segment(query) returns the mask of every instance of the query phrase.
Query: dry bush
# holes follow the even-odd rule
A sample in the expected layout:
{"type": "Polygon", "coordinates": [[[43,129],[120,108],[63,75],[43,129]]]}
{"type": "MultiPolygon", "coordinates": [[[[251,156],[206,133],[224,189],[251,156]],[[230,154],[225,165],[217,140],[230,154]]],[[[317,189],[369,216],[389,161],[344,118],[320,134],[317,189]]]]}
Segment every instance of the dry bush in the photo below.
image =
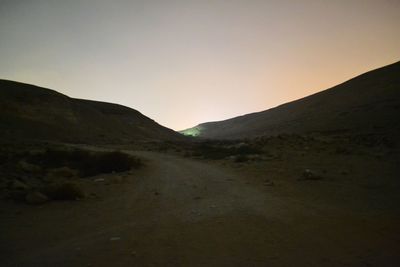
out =
{"type": "Polygon", "coordinates": [[[43,194],[44,194],[51,199],[56,200],[76,200],[84,198],[85,195],[83,191],[78,185],[78,184],[70,182],[68,182],[64,183],[52,184],[45,187],[41,190],[43,194]]]}
{"type": "Polygon", "coordinates": [[[138,158],[119,151],[107,152],[96,152],[79,149],[70,150],[54,149],[49,149],[41,153],[37,154],[29,158],[29,161],[40,166],[45,169],[61,169],[64,175],[66,169],[71,169],[70,173],[77,171],[81,177],[85,177],[92,176],[104,173],[121,172],[127,171],[135,168],[139,168],[142,164],[142,161],[138,158]]]}

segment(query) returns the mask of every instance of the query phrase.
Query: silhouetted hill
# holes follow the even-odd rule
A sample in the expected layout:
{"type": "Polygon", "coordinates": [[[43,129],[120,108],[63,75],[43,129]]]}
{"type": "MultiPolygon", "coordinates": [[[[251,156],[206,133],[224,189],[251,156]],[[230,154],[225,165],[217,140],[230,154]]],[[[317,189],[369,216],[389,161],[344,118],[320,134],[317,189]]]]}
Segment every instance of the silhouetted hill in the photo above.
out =
{"type": "Polygon", "coordinates": [[[135,110],[121,105],[87,100],[75,99],[51,90],[27,84],[4,80],[0,80],[0,138],[5,139],[26,139],[45,140],[80,143],[123,143],[147,140],[180,140],[182,136],[170,129],[164,127],[135,110]]]}
{"type": "Polygon", "coordinates": [[[375,132],[400,131],[400,61],[393,64],[368,72],[334,87],[298,100],[264,111],[245,115],[222,121],[204,123],[180,132],[189,135],[196,135],[203,138],[220,139],[252,138],[254,137],[287,133],[334,132],[375,132]]]}

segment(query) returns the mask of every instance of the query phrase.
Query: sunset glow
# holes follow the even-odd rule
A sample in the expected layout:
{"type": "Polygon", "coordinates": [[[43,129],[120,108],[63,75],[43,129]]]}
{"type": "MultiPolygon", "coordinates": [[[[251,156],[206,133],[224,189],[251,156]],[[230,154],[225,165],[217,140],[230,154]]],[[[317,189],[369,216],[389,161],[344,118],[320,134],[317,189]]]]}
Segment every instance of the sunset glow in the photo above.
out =
{"type": "Polygon", "coordinates": [[[26,1],[0,0],[0,78],[29,83],[53,89],[72,97],[114,102],[134,108],[165,126],[177,130],[188,128],[203,122],[226,119],[247,113],[264,110],[328,88],[364,72],[400,60],[400,1],[353,0],[349,1],[261,1],[257,0],[207,1],[97,1],[93,0],[79,1],[26,1]]]}

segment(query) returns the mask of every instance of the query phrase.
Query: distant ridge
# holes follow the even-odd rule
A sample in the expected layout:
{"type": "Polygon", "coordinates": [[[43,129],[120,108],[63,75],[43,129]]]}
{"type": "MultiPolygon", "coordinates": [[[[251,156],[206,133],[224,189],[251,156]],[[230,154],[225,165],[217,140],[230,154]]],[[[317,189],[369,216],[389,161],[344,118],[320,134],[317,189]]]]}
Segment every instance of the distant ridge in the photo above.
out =
{"type": "Polygon", "coordinates": [[[287,103],[265,111],[249,114],[222,121],[203,123],[180,132],[184,134],[213,139],[231,139],[250,138],[287,133],[334,132],[355,132],[400,131],[400,61],[393,64],[366,73],[326,90],[292,102],[287,103]]]}
{"type": "Polygon", "coordinates": [[[56,91],[32,85],[6,80],[0,80],[0,135],[1,139],[13,140],[26,139],[81,143],[126,143],[149,140],[157,141],[174,140],[181,140],[182,136],[174,131],[158,124],[138,111],[121,105],[102,102],[71,98],[56,91]]]}

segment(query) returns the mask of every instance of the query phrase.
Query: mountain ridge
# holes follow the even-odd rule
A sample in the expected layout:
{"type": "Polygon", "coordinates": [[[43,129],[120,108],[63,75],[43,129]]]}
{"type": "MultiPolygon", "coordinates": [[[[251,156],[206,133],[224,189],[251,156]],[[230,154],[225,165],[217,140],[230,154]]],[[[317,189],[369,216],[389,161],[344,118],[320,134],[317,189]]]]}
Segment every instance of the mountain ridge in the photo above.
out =
{"type": "MultiPolygon", "coordinates": [[[[367,124],[365,116],[371,116],[371,124],[377,128],[385,126],[395,121],[384,117],[399,114],[400,100],[400,61],[362,74],[330,88],[296,100],[262,111],[246,114],[225,120],[202,123],[192,128],[187,129],[179,132],[184,134],[213,139],[253,138],[259,136],[272,135],[284,133],[295,133],[357,130],[367,130],[367,124]],[[380,116],[375,116],[368,109],[377,111],[380,116]],[[350,121],[354,123],[354,127],[348,125],[350,121]],[[326,117],[322,119],[316,118],[319,116],[326,117]]],[[[395,123],[396,128],[400,126],[395,123]]]]}
{"type": "Polygon", "coordinates": [[[54,90],[24,83],[7,80],[0,80],[0,134],[3,139],[27,139],[90,143],[126,143],[147,140],[179,140],[183,137],[174,131],[163,126],[134,109],[118,104],[82,99],[72,98],[54,90]]]}

